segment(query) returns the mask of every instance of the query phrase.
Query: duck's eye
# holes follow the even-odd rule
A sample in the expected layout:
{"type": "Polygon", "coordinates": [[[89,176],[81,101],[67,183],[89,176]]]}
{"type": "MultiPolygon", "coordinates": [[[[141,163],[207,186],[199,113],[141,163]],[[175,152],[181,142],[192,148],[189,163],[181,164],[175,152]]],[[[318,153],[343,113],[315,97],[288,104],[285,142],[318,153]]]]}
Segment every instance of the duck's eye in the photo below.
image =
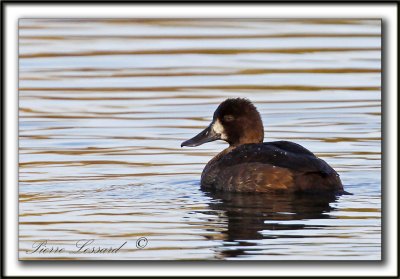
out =
{"type": "Polygon", "coordinates": [[[234,120],[234,116],[232,115],[226,115],[225,114],[224,119],[226,122],[230,122],[234,120]]]}

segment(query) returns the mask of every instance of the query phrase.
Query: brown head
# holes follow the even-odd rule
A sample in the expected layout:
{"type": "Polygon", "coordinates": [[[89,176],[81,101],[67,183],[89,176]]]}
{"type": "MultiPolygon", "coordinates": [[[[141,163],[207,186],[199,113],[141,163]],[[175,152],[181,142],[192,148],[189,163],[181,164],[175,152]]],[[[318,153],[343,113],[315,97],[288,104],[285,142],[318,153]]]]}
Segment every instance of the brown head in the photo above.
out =
{"type": "Polygon", "coordinates": [[[181,146],[197,146],[204,143],[220,139],[226,141],[232,146],[237,146],[242,144],[255,143],[263,143],[264,133],[263,124],[259,113],[254,105],[249,100],[241,98],[235,98],[233,99],[228,99],[221,103],[215,112],[211,124],[204,130],[193,138],[182,143],[181,146]]]}

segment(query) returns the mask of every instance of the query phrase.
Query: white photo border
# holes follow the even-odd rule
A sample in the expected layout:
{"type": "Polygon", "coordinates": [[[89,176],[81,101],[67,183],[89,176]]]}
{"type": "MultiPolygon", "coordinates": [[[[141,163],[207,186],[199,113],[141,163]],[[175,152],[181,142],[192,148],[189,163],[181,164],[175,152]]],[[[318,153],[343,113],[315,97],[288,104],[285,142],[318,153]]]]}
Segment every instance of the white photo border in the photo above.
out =
{"type": "Polygon", "coordinates": [[[29,3],[8,2],[2,3],[3,19],[3,88],[3,98],[2,109],[5,113],[5,134],[5,145],[2,150],[6,153],[2,163],[5,179],[3,183],[3,240],[2,275],[9,276],[183,276],[344,276],[361,276],[365,277],[378,276],[397,276],[398,272],[397,199],[398,195],[397,182],[397,104],[398,84],[397,79],[398,71],[398,24],[397,3],[342,3],[306,4],[302,3],[226,4],[176,4],[100,3],[29,3]],[[383,262],[356,261],[338,261],[318,262],[314,261],[282,262],[269,261],[221,262],[125,261],[40,261],[24,262],[18,261],[18,102],[18,18],[59,18],[67,18],[382,18],[384,28],[383,39],[382,98],[384,111],[382,122],[384,135],[383,158],[383,217],[382,230],[383,262]]]}

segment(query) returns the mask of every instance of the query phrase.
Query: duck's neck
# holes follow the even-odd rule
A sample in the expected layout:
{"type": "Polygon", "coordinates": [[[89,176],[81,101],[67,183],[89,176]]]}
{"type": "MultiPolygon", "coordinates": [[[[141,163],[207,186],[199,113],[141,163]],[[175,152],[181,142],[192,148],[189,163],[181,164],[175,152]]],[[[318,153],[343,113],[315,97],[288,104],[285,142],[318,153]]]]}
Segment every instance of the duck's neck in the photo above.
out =
{"type": "Polygon", "coordinates": [[[228,147],[233,149],[241,145],[248,144],[258,144],[263,142],[263,137],[260,137],[256,139],[254,138],[246,138],[242,139],[238,142],[237,142],[228,143],[231,145],[228,147]]]}

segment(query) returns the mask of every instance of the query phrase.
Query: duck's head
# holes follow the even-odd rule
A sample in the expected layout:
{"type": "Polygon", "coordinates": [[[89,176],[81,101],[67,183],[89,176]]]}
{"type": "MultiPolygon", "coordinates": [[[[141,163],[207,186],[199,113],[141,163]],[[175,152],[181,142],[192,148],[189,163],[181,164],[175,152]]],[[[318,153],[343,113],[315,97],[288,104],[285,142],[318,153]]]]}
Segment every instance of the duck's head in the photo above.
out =
{"type": "Polygon", "coordinates": [[[212,122],[206,129],[194,137],[182,143],[180,147],[187,146],[198,146],[207,142],[218,140],[223,140],[227,142],[232,146],[237,146],[242,144],[255,143],[263,143],[264,133],[263,124],[259,113],[254,105],[249,100],[241,98],[235,98],[233,99],[228,99],[221,103],[214,113],[212,122]]]}

